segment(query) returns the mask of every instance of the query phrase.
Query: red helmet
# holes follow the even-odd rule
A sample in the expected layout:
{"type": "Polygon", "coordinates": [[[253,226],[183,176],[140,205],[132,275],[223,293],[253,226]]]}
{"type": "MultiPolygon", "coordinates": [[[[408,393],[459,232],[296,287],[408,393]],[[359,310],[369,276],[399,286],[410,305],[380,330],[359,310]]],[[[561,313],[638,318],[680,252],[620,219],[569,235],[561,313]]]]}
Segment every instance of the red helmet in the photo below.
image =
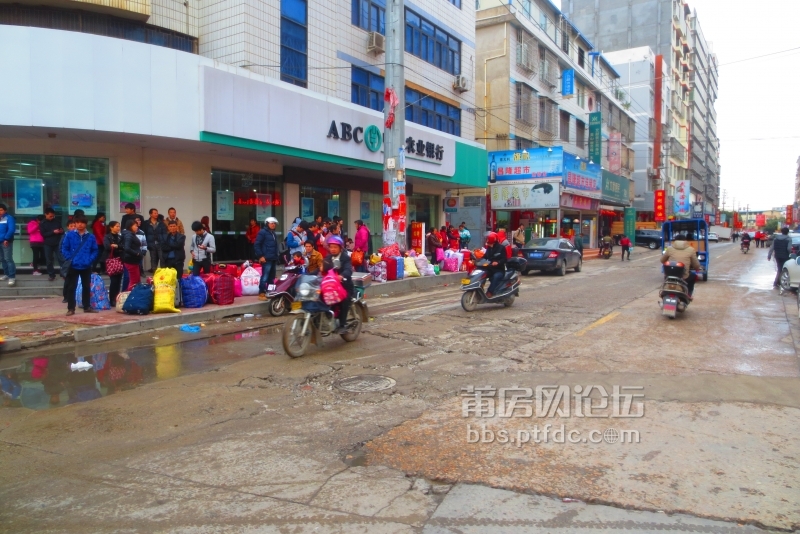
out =
{"type": "Polygon", "coordinates": [[[486,240],[486,245],[494,245],[498,240],[498,236],[495,232],[491,232],[487,235],[486,240]]]}

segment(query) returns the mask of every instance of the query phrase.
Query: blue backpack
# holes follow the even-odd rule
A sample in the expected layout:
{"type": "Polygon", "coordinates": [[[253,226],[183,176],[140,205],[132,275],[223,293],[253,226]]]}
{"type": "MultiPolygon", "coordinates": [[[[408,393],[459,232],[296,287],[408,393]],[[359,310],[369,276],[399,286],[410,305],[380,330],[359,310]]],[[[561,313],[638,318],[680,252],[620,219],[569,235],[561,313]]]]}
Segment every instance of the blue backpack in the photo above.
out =
{"type": "Polygon", "coordinates": [[[135,315],[144,315],[148,314],[152,311],[154,302],[154,291],[151,285],[141,283],[134,286],[123,305],[123,312],[135,315]]]}
{"type": "Polygon", "coordinates": [[[206,304],[207,296],[207,291],[206,284],[200,276],[191,275],[185,278],[180,279],[180,289],[183,301],[183,306],[187,308],[201,308],[206,304]]]}

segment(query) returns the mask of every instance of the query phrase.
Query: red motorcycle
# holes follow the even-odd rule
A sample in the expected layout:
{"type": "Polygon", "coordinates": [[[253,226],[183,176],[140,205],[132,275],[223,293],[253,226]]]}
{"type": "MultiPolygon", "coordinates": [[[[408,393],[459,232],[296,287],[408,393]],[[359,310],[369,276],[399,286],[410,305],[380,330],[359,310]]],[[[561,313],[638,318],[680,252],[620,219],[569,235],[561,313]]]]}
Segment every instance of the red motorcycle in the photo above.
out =
{"type": "Polygon", "coordinates": [[[268,307],[270,315],[274,317],[279,317],[285,315],[291,310],[291,306],[294,301],[294,288],[296,280],[302,273],[302,267],[289,267],[285,269],[283,274],[277,279],[275,284],[268,285],[268,289],[267,296],[269,300],[268,307]]]}

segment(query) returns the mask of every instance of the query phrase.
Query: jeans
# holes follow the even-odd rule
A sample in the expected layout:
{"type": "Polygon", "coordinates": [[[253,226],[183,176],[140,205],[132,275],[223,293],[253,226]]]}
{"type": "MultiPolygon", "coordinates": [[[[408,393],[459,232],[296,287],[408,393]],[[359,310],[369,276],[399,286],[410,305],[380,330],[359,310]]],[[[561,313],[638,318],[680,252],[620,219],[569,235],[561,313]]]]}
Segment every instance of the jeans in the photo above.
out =
{"type": "Polygon", "coordinates": [[[8,246],[0,244],[0,261],[2,264],[4,274],[10,279],[15,279],[16,267],[13,258],[13,241],[8,241],[8,246]]]}
{"type": "Polygon", "coordinates": [[[777,271],[774,283],[773,285],[776,287],[779,287],[780,279],[782,272],[783,267],[788,258],[782,259],[776,257],[775,260],[777,264],[777,271]]]}
{"type": "Polygon", "coordinates": [[[78,279],[80,276],[82,287],[82,301],[83,309],[86,310],[90,308],[91,282],[91,267],[84,269],[77,269],[71,268],[67,274],[66,279],[66,296],[68,303],[68,310],[74,311],[76,307],[76,294],[78,279]]]}
{"type": "Polygon", "coordinates": [[[140,264],[132,264],[124,263],[124,267],[128,273],[129,280],[128,285],[125,291],[131,291],[136,284],[140,283],[141,279],[140,264]]]}
{"type": "Polygon", "coordinates": [[[496,271],[489,276],[491,281],[487,292],[493,295],[502,281],[503,277],[504,277],[505,273],[504,271],[496,271]]]}
{"type": "Polygon", "coordinates": [[[195,260],[193,264],[193,269],[192,274],[195,276],[199,276],[202,270],[204,273],[209,274],[211,273],[211,259],[207,257],[202,260],[195,260]]]}
{"type": "Polygon", "coordinates": [[[55,278],[54,259],[58,246],[44,245],[44,252],[45,256],[47,273],[50,278],[55,278]]]}
{"type": "Polygon", "coordinates": [[[277,260],[269,260],[261,264],[262,272],[259,284],[259,294],[266,294],[268,285],[273,283],[276,276],[276,272],[277,260]]]}

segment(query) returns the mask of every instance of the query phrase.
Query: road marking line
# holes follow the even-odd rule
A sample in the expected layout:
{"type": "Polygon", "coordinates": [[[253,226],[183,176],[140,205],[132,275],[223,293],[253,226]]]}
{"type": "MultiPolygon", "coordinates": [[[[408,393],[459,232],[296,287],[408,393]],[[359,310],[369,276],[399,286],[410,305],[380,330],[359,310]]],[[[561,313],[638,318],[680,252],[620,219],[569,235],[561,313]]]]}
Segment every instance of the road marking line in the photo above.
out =
{"type": "Polygon", "coordinates": [[[620,314],[620,312],[612,312],[584,328],[580,330],[573,335],[578,336],[583,336],[587,332],[605,323],[610,321],[620,314]]]}

